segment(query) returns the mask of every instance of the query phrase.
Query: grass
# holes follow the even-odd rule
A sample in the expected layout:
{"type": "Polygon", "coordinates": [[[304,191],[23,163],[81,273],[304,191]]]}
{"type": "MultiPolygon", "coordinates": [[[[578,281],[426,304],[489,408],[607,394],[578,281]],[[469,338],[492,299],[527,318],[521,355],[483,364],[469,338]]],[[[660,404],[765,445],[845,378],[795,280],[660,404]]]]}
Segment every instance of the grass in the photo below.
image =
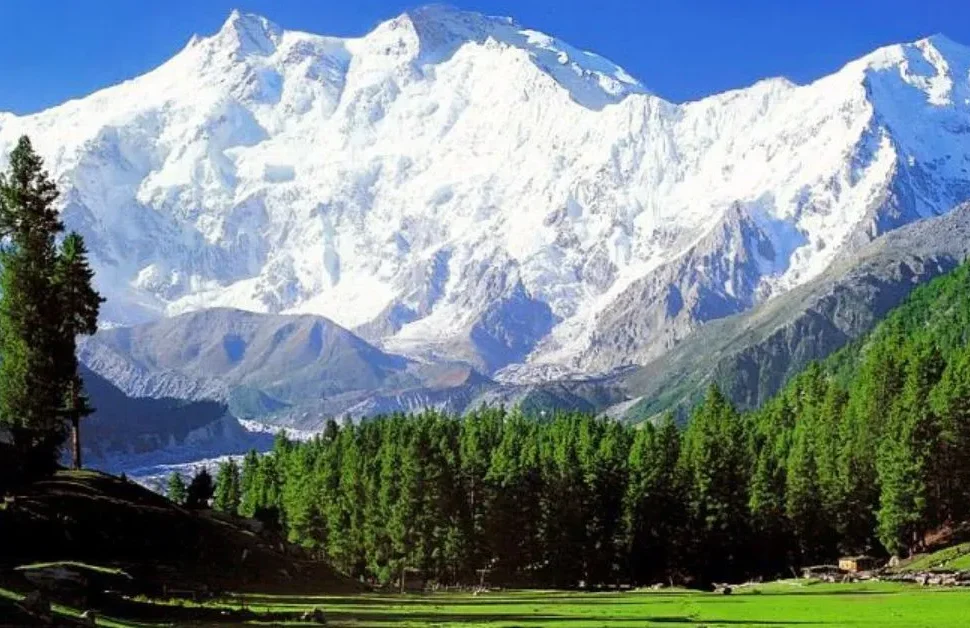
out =
{"type": "Polygon", "coordinates": [[[956,589],[928,589],[891,583],[829,584],[791,581],[738,589],[730,596],[679,590],[612,593],[585,593],[538,591],[490,593],[478,596],[448,593],[419,595],[372,594],[310,597],[248,595],[202,605],[156,602],[184,612],[190,607],[216,614],[221,609],[246,609],[258,615],[288,613],[290,622],[275,619],[265,624],[295,624],[300,612],[316,608],[325,610],[329,626],[378,628],[396,626],[449,628],[508,627],[630,628],[644,626],[732,627],[737,626],[798,626],[934,628],[958,625],[970,612],[970,592],[956,589]]]}
{"type": "Polygon", "coordinates": [[[970,569],[970,543],[963,543],[929,554],[919,556],[905,563],[900,567],[900,571],[926,571],[938,569],[943,570],[961,570],[970,569]]]}
{"type": "MultiPolygon", "coordinates": [[[[62,604],[54,603],[50,606],[56,618],[55,625],[64,626],[80,626],[84,624],[80,620],[83,611],[62,604]]],[[[155,624],[134,623],[127,621],[98,616],[97,625],[109,628],[138,628],[159,625],[155,624]]],[[[22,601],[25,596],[0,587],[0,622],[3,621],[3,603],[11,604],[22,601]]],[[[22,620],[25,616],[18,616],[22,620]]],[[[0,625],[9,625],[5,623],[0,623],[0,625]]]]}
{"type": "MultiPolygon", "coordinates": [[[[320,607],[327,615],[327,626],[387,628],[397,626],[448,628],[498,627],[627,628],[646,626],[724,627],[749,626],[885,627],[928,628],[958,626],[970,613],[970,590],[916,587],[892,583],[823,584],[800,580],[738,588],[731,596],[680,590],[603,593],[540,591],[497,592],[478,595],[447,593],[417,595],[365,594],[342,596],[292,596],[258,595],[235,596],[205,604],[167,600],[132,600],[132,608],[141,607],[136,621],[122,619],[122,613],[113,613],[115,619],[99,618],[99,625],[118,627],[173,625],[228,626],[224,611],[243,608],[252,613],[250,625],[300,625],[298,618],[305,611],[320,607]]],[[[78,610],[55,604],[55,610],[63,617],[78,617],[78,610]]],[[[17,599],[21,596],[0,590],[0,598],[17,599]]]]}

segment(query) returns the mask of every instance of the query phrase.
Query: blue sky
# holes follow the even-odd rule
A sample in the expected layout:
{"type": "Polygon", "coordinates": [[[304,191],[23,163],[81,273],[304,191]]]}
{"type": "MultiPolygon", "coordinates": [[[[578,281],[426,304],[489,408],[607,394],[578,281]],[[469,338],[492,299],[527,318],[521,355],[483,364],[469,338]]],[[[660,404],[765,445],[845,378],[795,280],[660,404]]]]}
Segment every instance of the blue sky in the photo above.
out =
{"type": "MultiPolygon", "coordinates": [[[[783,75],[797,82],[810,81],[883,44],[913,40],[939,31],[962,43],[970,44],[970,1],[961,0],[452,0],[451,5],[487,13],[513,16],[524,25],[555,35],[578,47],[597,52],[623,66],[654,92],[673,101],[689,100],[750,83],[767,76],[783,75]]],[[[357,35],[421,2],[377,0],[0,0],[0,86],[0,111],[33,112],[146,72],[177,52],[193,33],[207,34],[216,31],[232,8],[258,13],[287,28],[337,35],[357,35]]]]}

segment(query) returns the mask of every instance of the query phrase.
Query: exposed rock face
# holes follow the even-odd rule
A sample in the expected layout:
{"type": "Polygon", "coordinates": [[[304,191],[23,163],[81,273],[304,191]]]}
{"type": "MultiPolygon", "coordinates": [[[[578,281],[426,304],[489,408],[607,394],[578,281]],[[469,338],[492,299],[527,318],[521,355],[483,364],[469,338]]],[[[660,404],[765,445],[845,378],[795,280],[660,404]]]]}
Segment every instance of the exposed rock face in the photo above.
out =
{"type": "MultiPolygon", "coordinates": [[[[461,412],[477,391],[491,382],[466,364],[424,363],[385,353],[325,318],[308,315],[271,315],[221,308],[195,312],[133,327],[102,330],[80,343],[79,359],[127,395],[218,401],[227,404],[232,414],[241,418],[274,416],[278,420],[306,427],[321,426],[326,417],[346,415],[360,416],[433,407],[461,412]]],[[[210,423],[196,437],[207,441],[218,435],[209,432],[224,428],[230,441],[232,421],[228,424],[210,423]]]]}
{"type": "Polygon", "coordinates": [[[642,417],[692,401],[710,380],[719,382],[726,394],[742,407],[755,407],[779,390],[785,381],[813,360],[823,358],[867,332],[918,285],[951,270],[970,256],[970,203],[942,217],[921,221],[891,232],[841,260],[816,279],[746,313],[712,323],[697,332],[664,356],[612,379],[613,383],[624,388],[630,396],[642,401],[625,412],[642,417]]]}
{"type": "Polygon", "coordinates": [[[734,204],[723,216],[719,225],[703,237],[682,256],[666,264],[630,285],[597,317],[595,330],[585,351],[577,357],[577,363],[593,370],[607,370],[617,366],[646,363],[666,352],[701,324],[744,311],[763,300],[769,289],[762,281],[764,269],[775,263],[776,253],[770,237],[741,204],[734,204]]]}

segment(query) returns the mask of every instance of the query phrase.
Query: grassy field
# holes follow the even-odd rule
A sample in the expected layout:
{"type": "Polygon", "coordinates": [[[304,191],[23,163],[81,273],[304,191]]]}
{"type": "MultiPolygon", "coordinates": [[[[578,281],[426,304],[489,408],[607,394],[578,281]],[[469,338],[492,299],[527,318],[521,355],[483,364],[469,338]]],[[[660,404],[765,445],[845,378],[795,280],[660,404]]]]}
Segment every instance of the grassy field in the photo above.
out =
{"type": "Polygon", "coordinates": [[[963,543],[933,553],[920,556],[903,564],[899,571],[953,570],[965,570],[970,569],[970,543],[963,543]]]}
{"type": "Polygon", "coordinates": [[[253,613],[251,624],[300,625],[299,614],[318,607],[326,613],[328,626],[376,627],[404,626],[425,627],[511,627],[544,626],[577,628],[592,627],[620,628],[646,626],[795,626],[948,627],[965,625],[970,615],[970,590],[923,588],[886,583],[841,584],[809,584],[799,580],[740,589],[730,596],[676,590],[616,593],[518,592],[489,593],[477,596],[462,594],[321,596],[317,597],[265,596],[236,597],[199,606],[190,603],[152,602],[150,617],[140,613],[137,622],[128,622],[121,618],[102,620],[102,625],[121,626],[192,625],[242,625],[221,614],[226,610],[244,608],[253,613]]]}
{"type": "Polygon", "coordinates": [[[279,609],[280,605],[307,604],[324,608],[330,626],[449,626],[458,627],[567,626],[577,628],[600,626],[612,628],[643,626],[864,626],[937,627],[961,625],[970,618],[970,591],[929,590],[882,583],[855,585],[814,584],[809,586],[779,583],[756,588],[743,589],[730,596],[682,591],[665,591],[634,593],[587,593],[539,592],[493,593],[483,595],[371,596],[292,600],[265,598],[248,600],[251,604],[266,603],[279,609]]]}

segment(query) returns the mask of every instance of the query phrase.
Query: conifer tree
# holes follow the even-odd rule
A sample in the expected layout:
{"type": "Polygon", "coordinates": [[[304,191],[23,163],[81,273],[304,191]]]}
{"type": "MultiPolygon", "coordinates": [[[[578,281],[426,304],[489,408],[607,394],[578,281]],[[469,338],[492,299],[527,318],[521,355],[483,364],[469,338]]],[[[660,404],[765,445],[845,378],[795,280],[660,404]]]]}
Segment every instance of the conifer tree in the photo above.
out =
{"type": "Polygon", "coordinates": [[[69,234],[59,248],[55,240],[63,228],[54,204],[58,193],[27,137],[21,137],[11,154],[9,171],[0,178],[0,236],[4,241],[0,255],[0,371],[0,424],[6,425],[14,435],[16,455],[29,472],[48,472],[55,464],[64,435],[64,419],[70,422],[74,432],[73,447],[75,469],[81,466],[79,419],[93,411],[84,395],[75,355],[77,335],[95,333],[102,299],[92,287],[93,273],[88,264],[83,239],[75,233],[69,234]]]}
{"type": "Polygon", "coordinates": [[[188,487],[185,502],[186,507],[194,509],[203,509],[208,508],[214,492],[214,487],[212,478],[206,468],[202,467],[193,477],[188,487]]]}
{"type": "Polygon", "coordinates": [[[814,421],[808,417],[803,417],[796,425],[793,445],[787,462],[786,485],[786,514],[791,522],[803,564],[814,564],[824,557],[829,548],[826,546],[828,521],[824,509],[813,437],[814,421]]]}
{"type": "Polygon", "coordinates": [[[235,515],[239,513],[241,500],[241,481],[239,467],[232,457],[226,462],[220,463],[216,478],[213,499],[213,508],[219,511],[235,515]]]}
{"type": "Polygon", "coordinates": [[[702,404],[693,414],[685,434],[680,463],[688,497],[689,533],[692,546],[690,564],[697,577],[707,580],[729,576],[741,570],[745,560],[748,514],[748,471],[743,424],[735,410],[716,386],[711,386],[702,404]]]}
{"type": "Polygon", "coordinates": [[[937,517],[939,521],[959,522],[970,519],[970,434],[970,344],[954,357],[948,365],[940,381],[931,394],[932,408],[939,420],[940,440],[931,471],[936,489],[937,517]]]}
{"type": "Polygon", "coordinates": [[[0,356],[0,420],[13,434],[15,450],[25,470],[30,473],[44,472],[53,468],[64,433],[61,410],[67,383],[64,366],[56,359],[63,354],[63,339],[58,294],[53,288],[54,270],[58,255],[55,238],[64,229],[54,205],[57,191],[27,137],[21,137],[10,156],[9,170],[0,180],[0,237],[5,239],[0,257],[0,356]]]}
{"type": "Polygon", "coordinates": [[[187,488],[180,473],[176,471],[170,475],[168,480],[166,494],[169,500],[178,505],[185,505],[187,498],[187,488]]]}
{"type": "Polygon", "coordinates": [[[80,420],[94,412],[83,390],[83,382],[79,374],[76,353],[76,338],[80,335],[90,335],[96,332],[100,307],[104,300],[93,288],[93,271],[89,265],[86,248],[82,237],[73,231],[65,237],[57,257],[53,280],[60,314],[61,334],[60,350],[57,360],[64,370],[63,378],[67,383],[64,399],[63,413],[71,424],[74,469],[80,469],[82,465],[81,457],[80,420]]]}
{"type": "Polygon", "coordinates": [[[929,518],[932,502],[932,457],[938,448],[939,437],[938,422],[929,405],[930,392],[940,379],[944,364],[938,350],[934,347],[917,350],[910,358],[901,395],[895,406],[878,452],[877,466],[881,489],[878,516],[878,532],[880,540],[886,549],[893,554],[910,553],[921,546],[924,534],[933,522],[929,518]]]}
{"type": "Polygon", "coordinates": [[[250,450],[244,458],[240,474],[240,499],[239,514],[244,517],[253,517],[257,509],[260,505],[259,500],[259,468],[260,464],[259,457],[256,450],[250,450]]]}

